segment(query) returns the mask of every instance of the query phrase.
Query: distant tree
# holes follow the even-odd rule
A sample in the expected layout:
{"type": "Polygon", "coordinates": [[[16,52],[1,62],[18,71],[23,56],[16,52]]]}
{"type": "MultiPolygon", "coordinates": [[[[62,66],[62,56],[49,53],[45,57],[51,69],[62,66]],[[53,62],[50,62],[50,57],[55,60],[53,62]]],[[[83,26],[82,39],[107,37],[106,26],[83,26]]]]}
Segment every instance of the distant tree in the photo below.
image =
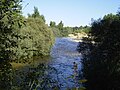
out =
{"type": "Polygon", "coordinates": [[[28,17],[32,17],[28,12],[27,16],[28,14],[28,17]]]}
{"type": "Polygon", "coordinates": [[[80,28],[76,26],[72,28],[74,29],[75,30],[79,29],[80,28]]]}
{"type": "Polygon", "coordinates": [[[34,7],[34,14],[33,12],[32,17],[37,18],[35,17],[40,17],[40,14],[37,7],[34,7]]]}
{"type": "Polygon", "coordinates": [[[44,15],[40,15],[39,11],[37,7],[34,7],[34,13],[33,14],[29,14],[28,12],[28,17],[39,18],[41,18],[45,24],[46,21],[44,15]]]}
{"type": "Polygon", "coordinates": [[[41,17],[44,23],[45,22],[46,22],[44,15],[41,15],[41,17]]]}
{"type": "Polygon", "coordinates": [[[55,27],[56,25],[57,24],[53,21],[50,21],[50,27],[55,27]]]}
{"type": "Polygon", "coordinates": [[[63,27],[64,25],[62,21],[60,21],[60,23],[56,26],[60,29],[58,30],[63,30],[63,27]]]}
{"type": "Polygon", "coordinates": [[[73,30],[76,34],[77,33],[79,28],[76,26],[74,28],[73,26],[73,30]]]}
{"type": "Polygon", "coordinates": [[[79,29],[82,29],[83,27],[84,26],[80,26],[79,29]]]}

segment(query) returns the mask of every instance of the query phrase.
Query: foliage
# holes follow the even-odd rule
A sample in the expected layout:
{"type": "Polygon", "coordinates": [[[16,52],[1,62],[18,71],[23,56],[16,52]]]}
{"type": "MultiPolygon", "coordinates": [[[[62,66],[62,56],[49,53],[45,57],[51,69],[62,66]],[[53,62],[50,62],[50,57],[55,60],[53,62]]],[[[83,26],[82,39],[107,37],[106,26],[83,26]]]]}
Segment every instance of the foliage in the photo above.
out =
{"type": "Polygon", "coordinates": [[[72,27],[67,27],[69,26],[65,27],[64,26],[64,25],[62,21],[60,21],[60,24],[59,22],[57,26],[56,23],[53,21],[50,22],[50,27],[56,37],[65,37],[69,35],[70,34],[83,33],[83,32],[88,34],[90,31],[90,27],[88,26],[72,27]]]}
{"type": "Polygon", "coordinates": [[[34,12],[31,16],[34,18],[41,16],[40,15],[37,7],[34,7],[34,12]]]}
{"type": "Polygon", "coordinates": [[[18,40],[18,48],[16,48],[16,55],[14,56],[17,56],[18,60],[21,59],[25,59],[30,58],[37,55],[38,56],[42,56],[40,55],[44,56],[49,55],[51,48],[54,42],[54,39],[52,31],[48,29],[47,25],[45,25],[43,21],[39,17],[33,18],[29,17],[31,18],[26,19],[26,26],[23,26],[19,33],[20,36],[18,40]]]}
{"type": "MultiPolygon", "coordinates": [[[[29,59],[27,58],[31,58],[36,55],[39,56],[45,56],[50,54],[50,51],[52,46],[54,42],[54,38],[53,33],[48,27],[45,23],[45,19],[43,15],[40,15],[37,8],[35,8],[34,13],[28,18],[24,18],[21,14],[21,0],[0,0],[0,89],[5,90],[20,90],[20,87],[14,84],[19,82],[19,80],[18,80],[15,82],[13,78],[15,77],[15,73],[10,63],[11,60],[15,60],[15,62],[21,62],[21,60],[23,60],[22,62],[27,62],[25,61],[29,59]]],[[[18,73],[22,75],[22,77],[23,79],[25,74],[18,73]]],[[[22,83],[24,84],[23,81],[22,83]]]]}
{"type": "Polygon", "coordinates": [[[61,36],[60,31],[57,27],[50,27],[48,28],[52,30],[50,31],[53,31],[54,36],[59,37],[61,36]]]}
{"type": "Polygon", "coordinates": [[[7,90],[11,88],[12,84],[13,77],[12,66],[7,62],[0,62],[0,90],[7,90]]]}
{"type": "Polygon", "coordinates": [[[37,7],[34,7],[34,13],[32,14],[28,14],[28,17],[33,17],[34,18],[38,17],[42,19],[40,20],[43,20],[44,24],[46,20],[45,19],[44,15],[40,15],[39,11],[37,7]]]}
{"type": "Polygon", "coordinates": [[[119,90],[120,88],[120,78],[119,80],[120,74],[120,47],[120,38],[119,40],[120,34],[120,15],[118,14],[116,15],[110,14],[103,16],[103,19],[99,19],[93,22],[92,24],[91,31],[89,34],[89,38],[83,40],[84,42],[79,44],[79,48],[78,50],[82,53],[83,59],[82,58],[83,72],[83,77],[87,79],[88,80],[85,85],[86,86],[88,90],[119,90]],[[94,41],[95,43],[92,42],[94,41]]]}
{"type": "Polygon", "coordinates": [[[17,33],[19,27],[20,28],[22,24],[23,20],[22,16],[21,15],[21,4],[20,6],[21,0],[15,0],[11,1],[5,0],[1,0],[0,3],[0,59],[8,60],[12,58],[11,56],[14,54],[12,48],[17,46],[17,35],[18,37],[17,33]]]}
{"type": "Polygon", "coordinates": [[[36,55],[42,56],[47,55],[49,55],[51,47],[52,47],[54,40],[52,31],[48,29],[48,27],[45,23],[45,19],[43,15],[40,15],[38,10],[35,6],[34,9],[34,13],[32,14],[26,19],[21,15],[21,7],[20,3],[23,1],[17,0],[11,1],[3,0],[1,1],[0,2],[1,6],[0,7],[0,59],[5,60],[14,60],[17,62],[21,60],[19,59],[23,59],[25,62],[25,59],[31,58],[36,55]]]}
{"type": "Polygon", "coordinates": [[[54,21],[50,21],[50,27],[56,27],[56,23],[54,21]]]}
{"type": "Polygon", "coordinates": [[[62,21],[60,21],[60,23],[56,26],[60,29],[58,30],[63,30],[63,27],[64,25],[62,21]]]}
{"type": "Polygon", "coordinates": [[[37,8],[35,6],[34,9],[34,13],[30,15],[27,19],[25,19],[26,22],[24,26],[22,26],[22,27],[18,33],[19,36],[18,41],[18,45],[17,49],[15,46],[14,51],[15,54],[14,57],[15,61],[17,59],[19,61],[21,59],[25,60],[24,61],[28,59],[28,58],[32,58],[34,56],[46,56],[50,54],[50,51],[52,46],[54,42],[54,38],[53,33],[48,27],[45,23],[45,21],[42,15],[40,15],[37,8]]]}
{"type": "MultiPolygon", "coordinates": [[[[26,70],[21,70],[23,69],[19,70],[14,70],[13,68],[13,79],[8,81],[12,82],[12,85],[8,87],[9,86],[5,86],[10,89],[8,90],[36,90],[40,89],[45,90],[43,89],[48,90],[53,90],[51,89],[55,90],[52,88],[59,88],[60,86],[56,79],[57,78],[52,77],[51,74],[56,73],[57,73],[55,68],[45,64],[41,63],[37,66],[33,66],[29,67],[28,66],[26,70]]],[[[4,81],[7,83],[9,82],[4,81]]]]}

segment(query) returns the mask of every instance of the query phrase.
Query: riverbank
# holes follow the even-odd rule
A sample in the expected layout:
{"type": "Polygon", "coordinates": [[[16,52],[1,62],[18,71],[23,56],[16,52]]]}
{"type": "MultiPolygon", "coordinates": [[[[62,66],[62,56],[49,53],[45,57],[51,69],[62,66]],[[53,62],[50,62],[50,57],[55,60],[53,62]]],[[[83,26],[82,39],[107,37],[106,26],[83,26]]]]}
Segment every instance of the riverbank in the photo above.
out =
{"type": "Polygon", "coordinates": [[[81,33],[69,34],[68,36],[70,39],[71,37],[73,41],[78,42],[82,42],[82,38],[87,37],[89,36],[85,33],[83,32],[81,33]]]}

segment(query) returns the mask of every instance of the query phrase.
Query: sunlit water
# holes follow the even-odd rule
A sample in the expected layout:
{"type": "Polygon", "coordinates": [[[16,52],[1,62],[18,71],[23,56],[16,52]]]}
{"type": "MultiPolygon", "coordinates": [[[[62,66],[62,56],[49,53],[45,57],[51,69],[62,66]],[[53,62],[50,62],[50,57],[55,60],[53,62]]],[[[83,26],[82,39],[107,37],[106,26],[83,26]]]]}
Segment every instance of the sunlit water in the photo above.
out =
{"type": "Polygon", "coordinates": [[[78,43],[79,42],[75,42],[72,38],[56,38],[55,44],[54,45],[51,51],[51,55],[52,59],[50,63],[49,64],[57,70],[57,73],[52,75],[55,77],[53,78],[56,78],[61,86],[61,88],[62,90],[68,88],[77,87],[80,85],[76,82],[79,80],[75,80],[74,77],[71,76],[73,76],[75,71],[74,72],[73,66],[74,68],[73,63],[74,62],[76,62],[78,66],[78,69],[76,70],[80,71],[81,67],[81,62],[80,64],[81,59],[80,52],[79,54],[76,50],[78,43]]]}

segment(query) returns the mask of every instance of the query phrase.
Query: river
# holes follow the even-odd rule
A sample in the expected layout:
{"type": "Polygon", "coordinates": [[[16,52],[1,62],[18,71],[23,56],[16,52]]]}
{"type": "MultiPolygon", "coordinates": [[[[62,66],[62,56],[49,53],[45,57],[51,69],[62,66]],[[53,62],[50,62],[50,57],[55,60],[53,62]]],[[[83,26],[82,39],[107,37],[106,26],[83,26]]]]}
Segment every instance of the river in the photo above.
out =
{"type": "Polygon", "coordinates": [[[74,71],[74,66],[73,62],[77,63],[77,71],[78,75],[81,68],[81,62],[80,64],[81,58],[79,57],[81,57],[80,53],[78,53],[76,49],[78,44],[79,43],[75,41],[71,38],[65,37],[61,38],[56,38],[55,43],[51,51],[51,56],[52,58],[50,63],[49,64],[57,70],[57,74],[54,76],[57,76],[59,84],[63,85],[61,87],[62,89],[75,87],[79,87],[78,80],[75,80],[74,77],[75,69],[74,71]]]}
{"type": "MultiPolygon", "coordinates": [[[[63,90],[70,89],[74,87],[80,87],[79,80],[80,80],[79,75],[79,74],[81,70],[81,65],[80,60],[81,62],[81,57],[80,53],[78,53],[76,49],[78,44],[74,39],[66,37],[61,37],[63,38],[57,38],[55,39],[55,43],[51,50],[50,56],[48,59],[47,57],[45,58],[43,57],[42,59],[38,57],[33,57],[32,61],[33,61],[30,65],[26,65],[22,68],[20,69],[15,68],[14,71],[11,72],[12,69],[8,69],[9,74],[6,73],[6,70],[4,73],[6,76],[2,78],[7,78],[3,81],[5,82],[0,83],[0,86],[1,84],[3,88],[9,88],[9,86],[12,86],[12,88],[19,87],[21,88],[21,90],[58,90],[63,90]],[[8,78],[11,77],[13,78],[8,78]],[[56,88],[58,89],[55,89],[56,88]]],[[[5,89],[0,89],[3,90],[5,89]]],[[[19,89],[14,89],[17,90],[19,89]]]]}

